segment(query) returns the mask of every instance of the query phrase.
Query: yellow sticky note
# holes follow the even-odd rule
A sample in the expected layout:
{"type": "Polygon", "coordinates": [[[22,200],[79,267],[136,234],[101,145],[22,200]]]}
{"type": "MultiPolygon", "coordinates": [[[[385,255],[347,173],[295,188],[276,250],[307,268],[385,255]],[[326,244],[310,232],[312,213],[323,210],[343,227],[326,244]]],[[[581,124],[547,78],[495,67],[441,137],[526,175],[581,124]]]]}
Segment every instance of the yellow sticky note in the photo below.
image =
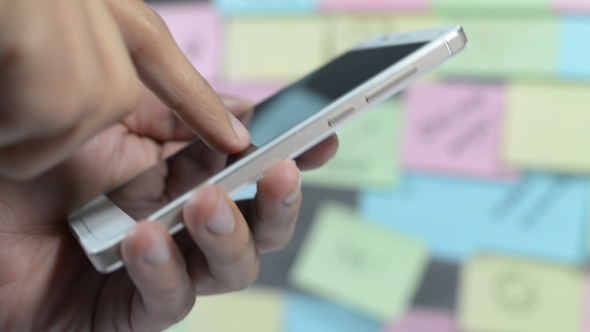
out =
{"type": "Polygon", "coordinates": [[[195,306],[184,320],[170,328],[165,332],[190,332],[197,331],[216,332],[239,331],[274,332],[281,332],[283,326],[284,294],[276,289],[253,286],[243,291],[218,295],[197,297],[195,306]]]}
{"type": "Polygon", "coordinates": [[[299,78],[320,66],[326,59],[325,52],[323,22],[319,17],[251,17],[233,18],[228,21],[226,27],[225,68],[225,77],[232,82],[241,81],[288,81],[299,78]]]}
{"type": "Polygon", "coordinates": [[[537,84],[517,83],[509,86],[508,91],[503,152],[504,159],[509,163],[529,168],[557,170],[569,172],[590,172],[590,103],[590,85],[566,84],[537,84]]]}
{"type": "Polygon", "coordinates": [[[295,286],[330,300],[338,302],[379,321],[391,321],[400,318],[411,301],[420,282],[428,259],[427,249],[421,241],[377,226],[362,219],[347,207],[335,203],[321,206],[309,233],[289,275],[290,282],[295,286]]]}
{"type": "Polygon", "coordinates": [[[458,24],[462,25],[469,40],[469,45],[466,50],[443,65],[440,71],[442,75],[466,77],[506,78],[522,77],[544,78],[556,76],[561,29],[559,19],[552,17],[508,17],[500,18],[451,16],[444,19],[445,24],[458,24]]]}
{"type": "Polygon", "coordinates": [[[431,15],[417,14],[408,14],[406,15],[336,15],[328,19],[328,31],[329,37],[326,42],[330,44],[332,57],[348,50],[364,40],[378,35],[425,29],[437,27],[436,19],[431,15]]]}
{"type": "MultiPolygon", "coordinates": [[[[327,46],[328,57],[334,57],[340,55],[365,40],[380,35],[398,33],[435,28],[441,25],[434,16],[429,14],[379,15],[368,15],[335,15],[327,18],[327,38],[325,42],[327,46]]],[[[419,82],[432,81],[436,76],[436,71],[434,71],[419,80],[419,82]]]]}
{"type": "Polygon", "coordinates": [[[582,327],[583,307],[583,274],[579,270],[562,266],[545,264],[526,260],[482,255],[470,260],[463,268],[461,279],[459,314],[462,327],[469,330],[491,332],[580,332],[582,327]]]}
{"type": "Polygon", "coordinates": [[[338,133],[340,145],[336,156],[320,169],[302,173],[303,184],[340,188],[357,189],[367,187],[391,187],[396,183],[400,173],[398,153],[399,148],[400,124],[400,104],[398,100],[389,100],[377,106],[345,126],[338,133]]]}

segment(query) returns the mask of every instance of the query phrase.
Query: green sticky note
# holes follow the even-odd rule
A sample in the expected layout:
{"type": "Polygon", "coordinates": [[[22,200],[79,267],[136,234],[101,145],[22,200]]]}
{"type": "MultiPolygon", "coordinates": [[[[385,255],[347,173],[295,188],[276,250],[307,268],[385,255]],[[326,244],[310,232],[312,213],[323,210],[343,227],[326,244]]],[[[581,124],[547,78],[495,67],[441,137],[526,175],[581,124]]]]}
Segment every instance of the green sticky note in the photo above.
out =
{"type": "Polygon", "coordinates": [[[480,255],[469,261],[463,268],[461,278],[459,312],[461,326],[465,329],[475,331],[516,332],[582,332],[583,302],[583,274],[579,270],[562,266],[546,264],[514,258],[508,258],[480,255]]]}
{"type": "Polygon", "coordinates": [[[323,21],[317,17],[246,17],[230,19],[226,25],[225,52],[225,78],[232,82],[281,81],[288,81],[297,79],[317,68],[326,60],[324,42],[323,21]]]}
{"type": "Polygon", "coordinates": [[[302,173],[303,183],[309,185],[326,186],[340,188],[357,189],[367,187],[391,187],[397,182],[400,173],[399,160],[400,122],[400,104],[398,100],[388,100],[365,113],[338,131],[340,145],[336,156],[321,168],[311,171],[302,173]]]}
{"type": "Polygon", "coordinates": [[[558,59],[560,36],[560,24],[558,18],[548,17],[524,18],[511,17],[499,18],[454,16],[446,18],[445,24],[459,24],[463,26],[469,41],[469,46],[465,51],[451,59],[440,68],[441,75],[449,76],[494,78],[498,79],[523,77],[532,78],[551,78],[557,76],[558,59]]]}
{"type": "Polygon", "coordinates": [[[184,320],[170,328],[165,332],[190,332],[197,331],[216,332],[239,331],[274,332],[282,332],[285,300],[282,292],[275,289],[257,286],[253,286],[243,291],[218,295],[197,297],[195,305],[189,314],[184,320]]]}
{"type": "Polygon", "coordinates": [[[506,14],[510,15],[519,14],[524,14],[528,15],[542,13],[546,13],[550,12],[550,0],[544,0],[479,0],[475,1],[471,0],[435,0],[435,6],[438,11],[445,12],[457,12],[473,14],[488,14],[492,13],[497,14],[506,14]]]}
{"type": "Polygon", "coordinates": [[[509,163],[528,168],[555,170],[569,172],[590,172],[590,107],[588,101],[590,97],[590,85],[574,84],[548,84],[516,83],[508,87],[507,110],[505,117],[505,131],[503,147],[503,157],[509,163]]]}
{"type": "Polygon", "coordinates": [[[428,256],[425,244],[418,240],[377,226],[360,218],[348,208],[333,202],[320,207],[311,229],[289,275],[290,282],[297,287],[324,298],[340,303],[368,316],[383,322],[399,319],[411,301],[419,284],[427,262],[428,256]]]}

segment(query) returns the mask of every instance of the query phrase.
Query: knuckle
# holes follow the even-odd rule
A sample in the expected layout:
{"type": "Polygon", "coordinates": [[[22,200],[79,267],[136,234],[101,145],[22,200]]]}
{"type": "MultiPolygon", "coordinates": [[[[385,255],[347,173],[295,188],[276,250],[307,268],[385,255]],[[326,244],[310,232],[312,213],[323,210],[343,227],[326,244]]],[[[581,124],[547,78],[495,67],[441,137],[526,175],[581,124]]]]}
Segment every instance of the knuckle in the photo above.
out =
{"type": "Polygon", "coordinates": [[[261,236],[256,239],[256,244],[257,248],[260,252],[265,253],[281,250],[285,248],[290,242],[292,236],[292,232],[284,234],[283,232],[279,237],[275,236],[273,237],[269,236],[263,237],[261,236]]]}
{"type": "Polygon", "coordinates": [[[280,250],[286,247],[290,243],[293,233],[298,213],[286,215],[279,215],[273,214],[263,211],[263,209],[255,209],[255,215],[256,225],[253,231],[253,235],[257,250],[260,252],[270,252],[280,250]],[[280,222],[276,220],[280,218],[280,222]]]}
{"type": "Polygon", "coordinates": [[[141,39],[139,43],[139,50],[143,49],[146,44],[151,43],[157,43],[165,35],[170,34],[168,28],[165,22],[159,14],[147,5],[143,7],[142,14],[138,22],[137,31],[141,33],[141,39]]]}
{"type": "Polygon", "coordinates": [[[189,314],[191,310],[194,306],[196,299],[196,295],[190,295],[188,296],[183,296],[183,300],[177,302],[177,304],[174,308],[169,314],[169,319],[170,323],[174,324],[179,322],[185,318],[189,314]]]}
{"type": "Polygon", "coordinates": [[[224,273],[226,279],[221,282],[227,286],[225,287],[231,291],[238,291],[246,289],[256,281],[259,275],[260,261],[257,252],[253,252],[253,257],[248,257],[251,255],[245,254],[247,255],[242,254],[234,257],[232,261],[227,261],[227,273],[224,273]],[[239,267],[238,273],[236,273],[236,267],[239,267]]]}
{"type": "Polygon", "coordinates": [[[237,278],[231,282],[230,287],[231,291],[240,291],[244,290],[253,284],[257,279],[259,275],[259,268],[253,268],[246,271],[245,272],[240,278],[237,278]]]}

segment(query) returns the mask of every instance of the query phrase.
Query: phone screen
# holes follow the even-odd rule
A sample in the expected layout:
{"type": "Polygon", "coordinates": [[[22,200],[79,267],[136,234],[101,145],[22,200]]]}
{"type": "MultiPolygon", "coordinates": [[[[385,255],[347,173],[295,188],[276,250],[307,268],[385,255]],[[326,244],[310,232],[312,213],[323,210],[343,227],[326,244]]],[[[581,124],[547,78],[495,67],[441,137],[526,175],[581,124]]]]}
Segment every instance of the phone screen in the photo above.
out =
{"type": "Polygon", "coordinates": [[[256,106],[249,128],[252,136],[252,148],[237,156],[227,156],[214,152],[198,139],[171,157],[158,163],[148,170],[110,192],[106,195],[112,202],[133,218],[137,220],[144,219],[164,206],[223,170],[232,163],[270,142],[282,134],[301,123],[326,107],[336,100],[418,49],[427,43],[406,44],[350,51],[336,59],[256,106]]]}

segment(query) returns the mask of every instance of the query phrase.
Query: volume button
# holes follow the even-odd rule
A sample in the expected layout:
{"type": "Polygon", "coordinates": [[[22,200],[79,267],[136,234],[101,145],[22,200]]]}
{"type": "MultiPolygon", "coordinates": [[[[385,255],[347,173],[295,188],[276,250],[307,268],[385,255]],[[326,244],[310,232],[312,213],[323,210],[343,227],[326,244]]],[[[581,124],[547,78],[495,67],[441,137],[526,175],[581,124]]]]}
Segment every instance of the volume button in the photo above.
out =
{"type": "Polygon", "coordinates": [[[384,94],[391,91],[395,87],[402,83],[419,71],[416,67],[412,66],[407,68],[398,74],[382,83],[367,93],[365,97],[367,102],[370,103],[384,94]]]}
{"type": "Polygon", "coordinates": [[[348,116],[352,114],[355,110],[355,108],[351,106],[350,106],[345,109],[345,110],[341,112],[337,115],[328,120],[328,122],[329,126],[333,126],[337,124],[337,123],[341,121],[348,116]]]}

